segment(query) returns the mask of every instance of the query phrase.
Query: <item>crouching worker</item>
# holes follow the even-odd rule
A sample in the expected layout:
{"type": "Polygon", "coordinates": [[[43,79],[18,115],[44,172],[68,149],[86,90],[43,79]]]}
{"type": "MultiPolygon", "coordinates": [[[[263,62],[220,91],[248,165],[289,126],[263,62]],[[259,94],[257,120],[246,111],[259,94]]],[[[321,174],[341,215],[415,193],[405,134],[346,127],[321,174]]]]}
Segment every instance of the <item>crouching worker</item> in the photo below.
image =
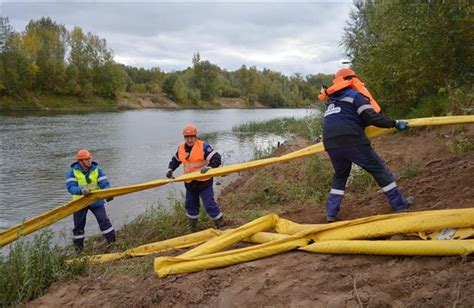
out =
{"type": "MultiPolygon", "coordinates": [[[[66,186],[69,193],[72,194],[72,199],[75,200],[83,196],[87,196],[93,191],[102,189],[111,188],[107,177],[97,162],[92,161],[92,156],[88,150],[80,150],[76,156],[77,161],[71,165],[71,169],[67,172],[66,179],[66,186]]],[[[104,200],[98,200],[91,204],[87,207],[73,214],[74,223],[73,236],[73,241],[75,248],[78,253],[82,251],[84,246],[84,230],[86,223],[86,217],[89,210],[93,213],[97,220],[100,229],[108,244],[115,242],[116,237],[114,229],[106,213],[104,200]]],[[[109,202],[114,198],[110,198],[106,200],[109,202]]]]}
{"type": "MultiPolygon", "coordinates": [[[[183,130],[184,142],[180,144],[176,153],[172,158],[169,164],[166,177],[173,178],[173,171],[183,164],[184,170],[184,174],[198,171],[203,174],[212,168],[215,168],[221,165],[221,156],[209,144],[198,139],[196,126],[191,125],[186,125],[183,130]]],[[[225,226],[222,213],[214,198],[213,183],[213,178],[204,178],[202,179],[190,181],[185,183],[186,193],[185,208],[189,223],[189,228],[190,232],[195,232],[198,230],[197,225],[200,208],[200,198],[202,199],[206,212],[214,221],[215,227],[220,228],[225,226]]]]}
{"type": "Polygon", "coordinates": [[[404,211],[414,203],[414,197],[403,197],[395,181],[394,177],[390,171],[372,148],[364,130],[366,126],[372,125],[383,128],[395,128],[401,131],[408,129],[408,123],[404,121],[394,120],[387,116],[380,113],[380,107],[352,70],[348,68],[343,68],[336,73],[334,83],[330,88],[322,90],[318,98],[322,100],[328,99],[328,107],[324,114],[323,131],[323,143],[332,163],[335,173],[332,184],[332,188],[328,196],[326,208],[328,222],[334,222],[338,214],[345,190],[346,183],[350,173],[353,162],[364,169],[372,175],[385,194],[394,212],[404,211]]]}

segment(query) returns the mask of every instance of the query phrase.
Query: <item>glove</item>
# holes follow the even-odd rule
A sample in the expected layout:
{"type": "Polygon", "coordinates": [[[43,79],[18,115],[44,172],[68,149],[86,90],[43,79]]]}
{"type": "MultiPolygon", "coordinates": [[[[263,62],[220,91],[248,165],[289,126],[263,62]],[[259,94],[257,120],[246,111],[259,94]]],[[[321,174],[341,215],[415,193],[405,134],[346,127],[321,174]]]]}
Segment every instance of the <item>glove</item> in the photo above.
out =
{"type": "Polygon", "coordinates": [[[87,196],[91,194],[91,192],[87,187],[83,187],[81,190],[82,195],[87,196]]]}
{"type": "Polygon", "coordinates": [[[166,172],[166,177],[170,179],[174,178],[173,177],[173,171],[172,169],[168,169],[167,174],[166,172]]]}
{"type": "Polygon", "coordinates": [[[104,199],[107,201],[105,202],[110,202],[114,200],[114,198],[112,197],[104,199]]]}
{"type": "Polygon", "coordinates": [[[409,126],[408,122],[400,120],[396,120],[395,127],[397,130],[402,131],[406,130],[410,127],[409,126]]]}
{"type": "Polygon", "coordinates": [[[201,169],[200,172],[201,174],[205,174],[206,173],[211,169],[213,168],[210,167],[205,167],[201,169]]]}

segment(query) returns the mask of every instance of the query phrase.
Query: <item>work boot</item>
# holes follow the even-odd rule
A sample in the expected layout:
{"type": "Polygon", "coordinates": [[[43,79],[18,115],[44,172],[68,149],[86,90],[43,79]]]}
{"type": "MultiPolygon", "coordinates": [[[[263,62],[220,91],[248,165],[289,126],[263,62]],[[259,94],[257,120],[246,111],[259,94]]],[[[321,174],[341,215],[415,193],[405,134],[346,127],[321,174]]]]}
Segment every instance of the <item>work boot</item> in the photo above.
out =
{"type": "Polygon", "coordinates": [[[111,243],[107,243],[107,245],[105,249],[104,250],[104,254],[114,253],[114,252],[118,251],[117,245],[113,242],[109,242],[111,243]]]}
{"type": "Polygon", "coordinates": [[[327,219],[326,217],[327,223],[332,223],[336,221],[336,216],[328,215],[327,214],[327,219]]]}
{"type": "Polygon", "coordinates": [[[406,198],[407,205],[407,209],[408,208],[415,204],[416,198],[414,196],[410,196],[406,198]]]}
{"type": "Polygon", "coordinates": [[[218,219],[214,220],[215,227],[218,229],[223,229],[221,228],[225,227],[225,223],[222,216],[218,219]]]}
{"type": "Polygon", "coordinates": [[[74,247],[76,254],[80,255],[83,251],[84,249],[84,245],[83,241],[73,241],[74,247]]]}
{"type": "Polygon", "coordinates": [[[189,226],[189,232],[193,233],[198,231],[197,225],[198,219],[196,218],[188,218],[189,226]]]}
{"type": "Polygon", "coordinates": [[[406,203],[406,207],[397,211],[396,212],[396,213],[400,213],[409,211],[409,208],[415,203],[416,199],[414,196],[408,196],[410,197],[405,198],[406,203]]]}
{"type": "Polygon", "coordinates": [[[113,233],[106,237],[107,243],[107,245],[105,249],[104,253],[111,253],[116,251],[116,243],[115,245],[116,240],[116,236],[114,230],[113,233]]]}

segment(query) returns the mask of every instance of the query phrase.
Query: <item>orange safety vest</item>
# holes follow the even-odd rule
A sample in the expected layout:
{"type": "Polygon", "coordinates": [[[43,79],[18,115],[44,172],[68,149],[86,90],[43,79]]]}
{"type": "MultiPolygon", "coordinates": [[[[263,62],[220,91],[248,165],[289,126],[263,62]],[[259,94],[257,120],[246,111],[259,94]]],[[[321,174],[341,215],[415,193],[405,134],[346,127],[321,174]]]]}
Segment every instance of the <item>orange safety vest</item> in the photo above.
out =
{"type": "MultiPolygon", "coordinates": [[[[208,161],[204,159],[204,142],[198,139],[197,139],[194,144],[189,155],[189,157],[185,149],[185,142],[181,143],[178,150],[178,159],[182,162],[184,169],[184,174],[194,172],[200,170],[208,165],[208,161]]],[[[206,181],[211,178],[204,178],[202,179],[198,179],[198,181],[206,181]]],[[[186,182],[191,182],[190,180],[186,182]]]]}
{"type": "Polygon", "coordinates": [[[380,107],[366,87],[365,87],[363,82],[361,82],[358,78],[354,77],[349,80],[345,80],[341,77],[334,79],[333,85],[317,96],[320,101],[328,99],[328,97],[334,93],[343,89],[349,87],[357,91],[367,98],[368,98],[371,105],[375,112],[379,113],[382,109],[380,107]]]}

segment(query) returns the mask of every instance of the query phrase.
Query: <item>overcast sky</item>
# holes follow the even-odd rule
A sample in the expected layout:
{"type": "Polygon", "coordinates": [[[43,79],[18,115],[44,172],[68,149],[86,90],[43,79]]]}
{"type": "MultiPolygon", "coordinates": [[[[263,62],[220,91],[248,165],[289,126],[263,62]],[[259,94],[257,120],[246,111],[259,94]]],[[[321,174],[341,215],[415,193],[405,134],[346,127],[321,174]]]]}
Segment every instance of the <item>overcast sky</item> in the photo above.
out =
{"type": "Polygon", "coordinates": [[[75,26],[79,26],[86,32],[91,32],[107,40],[108,46],[114,51],[115,61],[129,65],[148,68],[157,66],[166,71],[181,70],[191,65],[192,54],[199,51],[201,58],[229,70],[236,70],[242,65],[255,66],[259,69],[268,68],[282,72],[287,75],[298,73],[305,75],[319,73],[331,73],[343,66],[341,62],[345,59],[341,40],[352,5],[352,1],[335,1],[294,3],[207,2],[181,2],[177,3],[161,2],[107,2],[103,1],[83,2],[22,2],[1,0],[1,15],[9,18],[11,24],[16,31],[23,31],[29,20],[48,16],[58,23],[63,24],[70,30],[75,26]]]}

